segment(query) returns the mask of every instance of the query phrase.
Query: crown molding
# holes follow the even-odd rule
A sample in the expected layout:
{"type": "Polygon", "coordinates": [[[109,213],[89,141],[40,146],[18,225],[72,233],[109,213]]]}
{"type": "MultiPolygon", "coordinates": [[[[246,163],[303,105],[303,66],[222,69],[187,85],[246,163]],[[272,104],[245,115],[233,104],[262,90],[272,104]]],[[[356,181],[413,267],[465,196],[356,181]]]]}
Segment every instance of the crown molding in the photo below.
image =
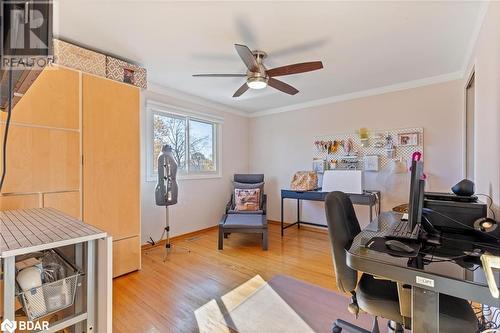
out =
{"type": "Polygon", "coordinates": [[[276,108],[250,113],[251,118],[298,110],[303,109],[337,103],[354,99],[378,95],[404,90],[421,87],[434,84],[442,83],[455,80],[462,79],[464,75],[464,71],[457,71],[452,73],[415,80],[386,86],[340,95],[305,102],[282,107],[276,108]]]}
{"type": "Polygon", "coordinates": [[[244,117],[249,117],[249,113],[244,111],[238,110],[222,104],[208,100],[204,98],[187,93],[168,87],[157,84],[156,83],[148,82],[148,86],[147,91],[149,92],[158,94],[174,98],[179,100],[188,102],[220,112],[224,113],[228,113],[244,117]]]}

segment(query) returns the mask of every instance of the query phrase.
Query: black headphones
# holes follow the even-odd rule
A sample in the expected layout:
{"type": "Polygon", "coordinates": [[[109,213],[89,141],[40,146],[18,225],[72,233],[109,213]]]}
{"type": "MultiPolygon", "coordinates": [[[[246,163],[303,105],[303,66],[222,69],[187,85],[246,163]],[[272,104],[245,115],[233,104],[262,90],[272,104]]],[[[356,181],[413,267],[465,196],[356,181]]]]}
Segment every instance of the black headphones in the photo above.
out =
{"type": "Polygon", "coordinates": [[[498,222],[491,218],[487,217],[483,217],[475,221],[473,225],[475,230],[481,231],[482,232],[489,233],[495,231],[498,226],[498,222]]]}

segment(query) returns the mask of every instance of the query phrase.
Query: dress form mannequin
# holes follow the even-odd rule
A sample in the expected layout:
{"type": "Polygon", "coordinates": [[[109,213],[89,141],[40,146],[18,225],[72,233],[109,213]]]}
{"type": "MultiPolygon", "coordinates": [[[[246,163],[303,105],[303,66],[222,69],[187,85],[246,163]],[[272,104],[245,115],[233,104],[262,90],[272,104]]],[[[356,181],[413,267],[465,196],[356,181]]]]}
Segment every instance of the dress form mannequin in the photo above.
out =
{"type": "MultiPolygon", "coordinates": [[[[172,247],[170,240],[169,210],[169,206],[174,205],[178,202],[178,185],[176,180],[177,170],[178,167],[172,152],[172,147],[168,145],[164,145],[161,152],[158,157],[158,179],[155,191],[155,200],[157,206],[165,206],[166,210],[166,215],[165,226],[159,241],[155,242],[151,236],[149,242],[152,246],[161,241],[165,235],[166,236],[165,251],[165,255],[164,260],[166,260],[168,255],[171,251],[172,247]]],[[[189,253],[189,249],[185,249],[189,253]]]]}
{"type": "Polygon", "coordinates": [[[177,170],[177,164],[173,156],[172,149],[170,145],[164,145],[161,152],[158,157],[158,181],[156,187],[155,193],[156,205],[161,206],[168,206],[176,204],[178,199],[178,185],[176,180],[177,170]]]}

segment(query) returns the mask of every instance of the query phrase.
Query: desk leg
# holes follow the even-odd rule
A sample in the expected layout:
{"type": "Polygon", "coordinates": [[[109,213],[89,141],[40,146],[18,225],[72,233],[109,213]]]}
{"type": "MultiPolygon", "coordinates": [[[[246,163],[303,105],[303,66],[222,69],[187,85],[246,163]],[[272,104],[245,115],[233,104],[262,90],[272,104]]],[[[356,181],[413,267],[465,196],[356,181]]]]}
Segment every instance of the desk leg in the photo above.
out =
{"type": "Polygon", "coordinates": [[[15,257],[11,256],[3,259],[3,277],[4,281],[3,300],[3,320],[7,320],[14,321],[15,319],[15,257]]]}
{"type": "Polygon", "coordinates": [[[297,199],[297,224],[299,230],[300,228],[300,199],[297,199]]]}
{"type": "Polygon", "coordinates": [[[377,199],[378,203],[377,203],[378,205],[378,212],[380,215],[381,211],[381,192],[379,192],[378,195],[378,201],[377,199]]]}
{"type": "Polygon", "coordinates": [[[412,333],[439,333],[439,293],[413,286],[412,289],[412,333]]]}
{"type": "Polygon", "coordinates": [[[87,306],[87,328],[86,333],[94,332],[95,318],[95,302],[96,298],[95,287],[95,240],[87,241],[87,269],[86,273],[87,283],[87,298],[86,302],[87,306]]]}
{"type": "Polygon", "coordinates": [[[370,204],[369,209],[369,222],[371,223],[373,220],[373,206],[374,205],[370,204]]]}
{"type": "Polygon", "coordinates": [[[284,235],[284,199],[282,196],[281,201],[281,237],[285,236],[284,235]]]}
{"type": "MultiPolygon", "coordinates": [[[[85,302],[85,297],[83,293],[83,287],[79,287],[76,291],[75,303],[74,304],[75,313],[78,314],[84,312],[85,302]]],[[[84,243],[75,244],[75,262],[78,267],[83,268],[85,264],[86,260],[84,252],[84,243]]],[[[75,332],[84,332],[83,326],[84,322],[80,322],[75,325],[75,332]]]]}

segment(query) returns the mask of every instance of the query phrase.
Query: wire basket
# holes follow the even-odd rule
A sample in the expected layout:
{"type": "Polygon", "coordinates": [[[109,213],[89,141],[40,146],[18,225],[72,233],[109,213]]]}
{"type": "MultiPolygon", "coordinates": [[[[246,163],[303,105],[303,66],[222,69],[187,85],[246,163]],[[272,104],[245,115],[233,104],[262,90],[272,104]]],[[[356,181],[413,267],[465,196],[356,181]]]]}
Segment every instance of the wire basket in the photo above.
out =
{"type": "Polygon", "coordinates": [[[74,302],[79,278],[81,276],[81,272],[73,265],[61,255],[54,251],[53,251],[65,264],[66,271],[68,276],[62,279],[52,282],[43,284],[39,287],[33,288],[29,290],[18,292],[18,296],[29,320],[33,321],[66,308],[72,306],[74,302]]]}

